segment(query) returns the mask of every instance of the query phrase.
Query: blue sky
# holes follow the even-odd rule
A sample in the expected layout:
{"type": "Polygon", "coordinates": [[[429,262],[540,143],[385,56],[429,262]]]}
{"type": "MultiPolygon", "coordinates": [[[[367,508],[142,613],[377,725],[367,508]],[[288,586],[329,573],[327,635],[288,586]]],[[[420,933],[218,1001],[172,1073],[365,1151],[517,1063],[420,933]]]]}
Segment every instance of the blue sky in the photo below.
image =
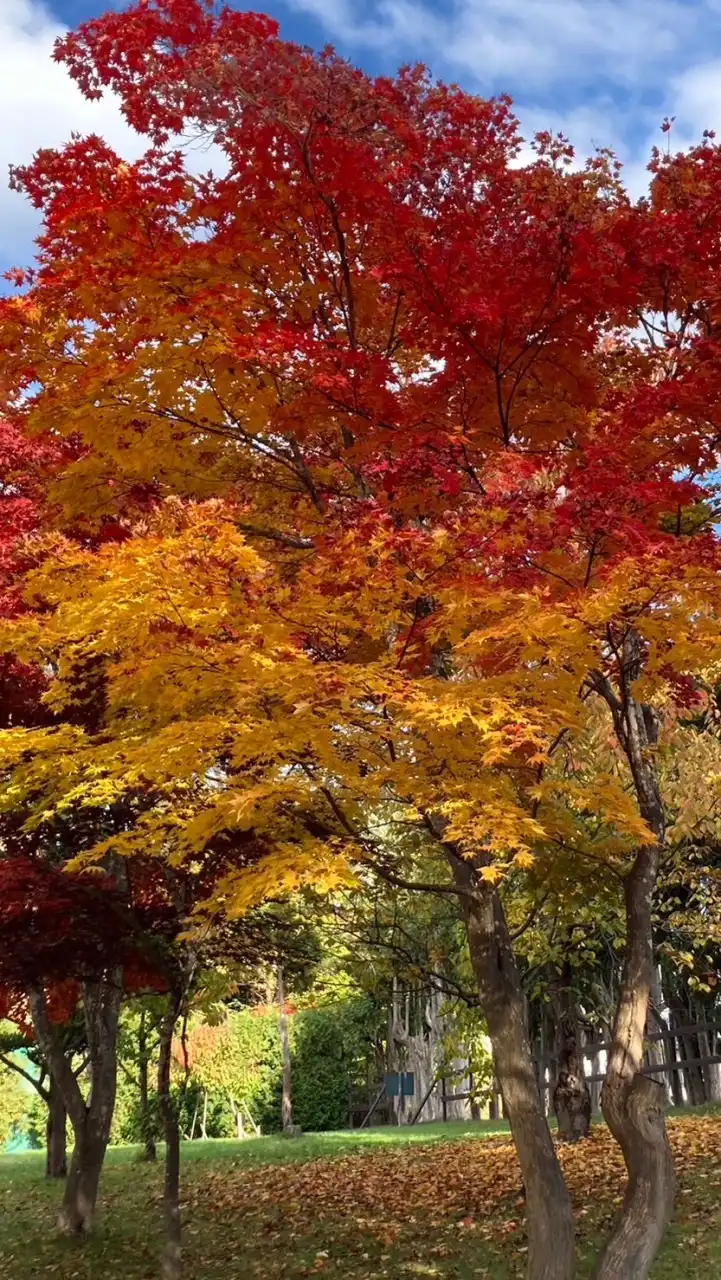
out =
{"type": "MultiPolygon", "coordinates": [[[[679,147],[697,139],[705,127],[721,129],[721,0],[452,0],[268,0],[265,9],[280,20],[284,35],[316,47],[328,43],[370,71],[392,72],[402,62],[424,60],[436,75],[483,94],[510,92],[526,135],[542,128],[563,129],[583,155],[597,144],[614,146],[626,166],[627,183],[634,192],[642,191],[650,146],[660,139],[659,126],[664,115],[676,115],[673,140],[679,147]]],[[[6,173],[9,162],[26,160],[39,146],[58,145],[73,130],[99,132],[130,158],[142,148],[126,127],[112,99],[87,105],[50,57],[53,41],[63,29],[108,7],[102,0],[0,0],[0,171],[6,173]]],[[[29,262],[38,220],[19,195],[4,190],[4,178],[0,187],[0,269],[29,262]]]]}

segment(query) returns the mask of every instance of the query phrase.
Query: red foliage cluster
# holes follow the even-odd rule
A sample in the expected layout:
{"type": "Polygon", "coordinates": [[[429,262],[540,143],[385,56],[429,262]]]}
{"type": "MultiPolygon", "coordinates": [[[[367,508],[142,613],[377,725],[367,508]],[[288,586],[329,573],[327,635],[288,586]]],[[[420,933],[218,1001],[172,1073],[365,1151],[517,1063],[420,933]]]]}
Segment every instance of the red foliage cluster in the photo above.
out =
{"type": "Polygon", "coordinates": [[[67,872],[38,859],[18,857],[0,861],[0,976],[4,983],[30,985],[47,981],[81,980],[99,974],[124,954],[131,936],[131,926],[121,898],[105,875],[67,872]]]}
{"type": "MultiPolygon", "coordinates": [[[[15,172],[15,181],[44,213],[45,228],[32,289],[47,311],[81,318],[89,246],[93,248],[94,294],[87,317],[111,330],[117,314],[125,319],[115,351],[118,377],[157,330],[162,341],[177,318],[191,316],[199,332],[221,332],[240,369],[260,371],[280,389],[277,407],[268,409],[267,438],[294,436],[316,488],[342,524],[348,489],[342,442],[374,491],[351,513],[355,528],[391,520],[401,555],[410,515],[423,514],[420,543],[435,511],[453,528],[456,558],[506,587],[550,588],[545,557],[563,555],[578,571],[551,584],[563,596],[629,554],[674,555],[683,569],[689,548],[662,528],[658,518],[704,496],[688,478],[714,466],[721,402],[717,372],[721,349],[713,323],[704,335],[679,334],[675,376],[658,376],[669,354],[665,336],[652,360],[635,368],[631,350],[618,357],[607,334],[666,306],[704,319],[716,297],[721,206],[710,196],[721,179],[721,153],[709,141],[667,166],[657,158],[654,201],[633,206],[614,189],[612,164],[600,157],[584,172],[562,175],[553,163],[517,168],[518,130],[508,99],[486,101],[432,81],[418,67],[374,80],[328,52],[322,56],[280,39],[273,19],[192,0],[146,0],[127,11],[95,18],[61,40],[55,52],[89,98],[116,92],[128,121],[152,143],[144,158],[129,166],[99,138],[76,139],[15,172]],[[229,176],[188,184],[181,155],[163,150],[170,136],[199,128],[211,131],[229,159],[229,176]],[[303,280],[332,295],[332,261],[345,254],[345,318],[329,338],[320,311],[305,305],[303,280]],[[142,314],[126,328],[126,298],[141,276],[178,300],[159,317],[142,314]],[[260,300],[227,271],[236,256],[257,280],[274,280],[260,300]],[[420,346],[428,366],[399,379],[397,355],[420,346]],[[477,514],[502,508],[505,516],[489,531],[477,514]],[[134,238],[127,229],[140,224],[148,236],[134,238]],[[606,337],[608,370],[599,353],[606,337]]],[[[569,150],[547,134],[536,141],[541,157],[553,161],[569,150]]],[[[698,562],[705,550],[701,535],[692,548],[698,562]]]]}
{"type": "MultiPolygon", "coordinates": [[[[64,1025],[71,1020],[76,1010],[81,991],[80,983],[73,980],[44,984],[45,1002],[49,1021],[57,1025],[64,1025]]],[[[35,1037],[27,994],[18,987],[0,987],[0,1018],[10,1020],[30,1041],[35,1037]]]]}
{"type": "Polygon", "coordinates": [[[46,993],[50,1017],[62,1023],[74,1012],[83,982],[98,979],[113,966],[123,967],[123,986],[128,993],[167,989],[163,970],[164,946],[177,930],[178,921],[169,902],[157,893],[142,897],[136,909],[126,893],[121,892],[110,876],[98,872],[72,873],[37,858],[15,857],[0,861],[0,1015],[28,1028],[26,994],[31,987],[42,987],[46,993]]]}
{"type": "MultiPolygon", "coordinates": [[[[9,422],[0,421],[0,617],[12,617],[23,609],[22,576],[30,561],[25,540],[39,525],[41,494],[45,477],[61,456],[61,447],[45,439],[30,439],[9,422]]],[[[34,725],[48,718],[40,702],[47,683],[42,672],[19,661],[11,655],[1,654],[0,659],[0,728],[19,724],[34,725]]]]}
{"type": "Polygon", "coordinates": [[[222,1044],[227,1032],[226,1028],[222,1025],[213,1025],[201,1023],[194,1027],[186,1037],[184,1043],[178,1038],[174,1039],[172,1048],[174,1060],[180,1068],[184,1070],[186,1066],[191,1070],[214,1056],[222,1044]]]}

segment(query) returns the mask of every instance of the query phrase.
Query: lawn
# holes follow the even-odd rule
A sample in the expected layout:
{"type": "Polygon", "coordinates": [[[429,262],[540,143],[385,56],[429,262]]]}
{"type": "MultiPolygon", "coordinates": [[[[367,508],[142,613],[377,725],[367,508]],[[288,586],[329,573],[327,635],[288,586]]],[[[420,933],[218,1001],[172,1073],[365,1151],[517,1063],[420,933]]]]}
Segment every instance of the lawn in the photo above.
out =
{"type": "MultiPolygon", "coordinates": [[[[503,1124],[485,1123],[313,1135],[290,1141],[279,1138],[185,1144],[184,1186],[187,1280],[233,1280],[237,1277],[288,1280],[317,1275],[332,1280],[411,1280],[414,1275],[444,1280],[515,1280],[524,1273],[525,1249],[518,1168],[503,1124]]],[[[81,1244],[56,1238],[53,1218],[60,1190],[43,1182],[41,1154],[0,1157],[0,1277],[4,1280],[155,1280],[161,1241],[161,1169],[141,1165],[133,1148],[111,1151],[104,1176],[100,1217],[93,1238],[81,1244]]],[[[655,1279],[717,1280],[721,1272],[721,1117],[692,1115],[670,1119],[681,1185],[675,1225],[654,1272],[655,1279]]],[[[605,1129],[598,1127],[588,1143],[561,1151],[577,1211],[582,1275],[589,1272],[593,1249],[613,1216],[624,1180],[621,1163],[605,1129]]]]}

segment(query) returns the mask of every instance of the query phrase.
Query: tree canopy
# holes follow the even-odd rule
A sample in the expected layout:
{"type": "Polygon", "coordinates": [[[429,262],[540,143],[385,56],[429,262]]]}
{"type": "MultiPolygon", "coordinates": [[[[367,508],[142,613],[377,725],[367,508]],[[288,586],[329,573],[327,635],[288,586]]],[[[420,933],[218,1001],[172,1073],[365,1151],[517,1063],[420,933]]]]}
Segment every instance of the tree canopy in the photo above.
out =
{"type": "Polygon", "coordinates": [[[717,760],[712,738],[682,727],[713,707],[721,657],[719,546],[712,503],[720,434],[718,303],[721,150],[710,135],[683,155],[653,153],[649,197],[631,201],[613,156],[602,151],[578,168],[566,139],[540,133],[531,163],[521,163],[519,130],[509,99],[482,100],[414,68],[374,79],[335,56],[283,42],[272,19],[189,0],[156,0],[88,22],[59,42],[56,55],[89,98],[113,90],[148,150],[130,165],[99,137],[77,138],[13,171],[13,180],[43,214],[36,261],[0,306],[0,373],[8,435],[43,460],[42,519],[28,515],[6,588],[21,605],[5,608],[0,643],[44,689],[38,715],[6,716],[0,736],[0,812],[40,843],[60,823],[73,822],[73,871],[117,858],[150,858],[208,889],[191,895],[197,928],[302,888],[364,887],[369,877],[458,899],[528,1192],[531,1276],[545,1277],[549,1249],[564,1280],[574,1269],[570,1203],[538,1103],[512,947],[497,886],[517,876],[533,890],[540,869],[573,914],[569,867],[588,864],[623,885],[627,946],[603,1108],[630,1168],[626,1216],[599,1268],[599,1280],[647,1274],[674,1197],[670,1152],[660,1125],[647,1137],[655,1103],[640,1071],[652,971],[652,901],[672,823],[679,838],[714,815],[719,775],[707,766],[702,794],[684,807],[675,764],[683,732],[695,757],[717,760]],[[223,173],[192,176],[184,161],[182,138],[212,141],[223,154],[223,173]],[[650,1178],[657,1196],[650,1226],[642,1189],[650,1178]]]}

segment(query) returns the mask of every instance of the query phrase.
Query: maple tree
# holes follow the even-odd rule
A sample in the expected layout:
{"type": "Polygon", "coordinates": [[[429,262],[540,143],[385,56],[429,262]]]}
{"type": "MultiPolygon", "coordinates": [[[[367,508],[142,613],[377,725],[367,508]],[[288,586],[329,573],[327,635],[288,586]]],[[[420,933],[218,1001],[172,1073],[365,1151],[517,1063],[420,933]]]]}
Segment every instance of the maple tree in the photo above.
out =
{"type": "Polygon", "coordinates": [[[124,992],[147,983],[162,990],[165,986],[155,947],[151,945],[141,909],[129,910],[127,894],[105,874],[72,873],[40,856],[0,859],[2,960],[0,964],[0,999],[3,1014],[40,1047],[51,1077],[46,1099],[56,1124],[71,1119],[75,1142],[59,1221],[64,1230],[78,1232],[90,1229],[113,1114],[117,1073],[116,1046],[118,1013],[124,992]],[[78,1037],[67,1034],[78,1007],[82,1009],[92,1086],[86,1099],[74,1063],[78,1037]]]}
{"type": "MultiPolygon", "coordinates": [[[[118,1019],[123,996],[145,987],[169,993],[162,1025],[159,1095],[165,1119],[169,1167],[178,1148],[177,1116],[170,1098],[170,1045],[185,989],[169,945],[184,919],[184,904],[174,903],[146,866],[135,864],[130,878],[115,858],[105,858],[105,871],[119,872],[120,885],[112,875],[89,877],[63,866],[81,832],[107,833],[127,819],[122,810],[101,804],[81,812],[69,805],[52,820],[27,824],[27,809],[15,798],[0,818],[3,958],[0,967],[0,1010],[29,1040],[36,1040],[49,1075],[48,1085],[32,1080],[48,1107],[48,1174],[67,1178],[59,1224],[64,1231],[79,1232],[90,1229],[115,1105],[118,1019]],[[81,1005],[91,1083],[88,1098],[84,1097],[74,1060],[77,1039],[67,1030],[81,1005]],[[65,1160],[66,1120],[70,1117],[75,1141],[69,1172],[65,1160]]],[[[35,441],[5,422],[0,425],[0,463],[4,480],[0,500],[0,616],[10,620],[28,611],[22,589],[23,575],[36,554],[29,544],[48,521],[47,481],[78,449],[44,437],[35,441]]],[[[27,665],[10,650],[0,658],[0,720],[5,727],[57,724],[57,715],[42,702],[51,675],[39,654],[27,665]]],[[[98,663],[82,661],[71,661],[67,673],[75,691],[70,721],[91,732],[99,726],[104,700],[104,675],[98,663]]],[[[107,520],[84,546],[116,540],[123,532],[107,520]]],[[[167,1216],[176,1235],[178,1172],[171,1205],[172,1178],[168,1178],[167,1216]]]]}
{"type": "MultiPolygon", "coordinates": [[[[187,1016],[188,1002],[197,987],[198,946],[185,945],[179,937],[189,911],[194,880],[138,858],[116,878],[100,869],[75,871],[48,861],[41,846],[34,857],[6,857],[0,861],[2,960],[0,964],[0,997],[2,1012],[39,1044],[73,1128],[74,1146],[59,1222],[63,1231],[86,1232],[92,1225],[99,1183],[109,1139],[116,1095],[119,1015],[123,998],[141,992],[158,993],[161,1005],[158,1021],[158,1098],[166,1143],[165,1209],[167,1236],[163,1275],[179,1274],[180,1243],[178,1102],[171,1094],[171,1048],[178,1019],[187,1016]],[[91,1085],[86,1098],[73,1063],[76,1045],[62,1033],[81,1003],[85,1025],[91,1085]]],[[[210,948],[211,956],[219,949],[216,938],[210,948]]]]}
{"type": "MultiPolygon", "coordinates": [[[[7,813],[2,820],[2,842],[4,855],[16,854],[0,868],[3,892],[4,961],[0,990],[0,1009],[16,1023],[16,1030],[3,1040],[5,1049],[21,1047],[32,1033],[31,1018],[27,997],[28,982],[36,981],[40,971],[48,975],[50,954],[58,964],[47,993],[52,1020],[58,1025],[71,1016],[77,1002],[77,982],[67,979],[68,957],[63,955],[71,928],[64,914],[72,897],[73,884],[43,879],[40,869],[26,860],[33,841],[23,833],[22,815],[7,813]],[[53,903],[48,893],[49,884],[60,891],[59,900],[53,903]],[[52,938],[43,932],[49,926],[59,927],[59,934],[52,938]],[[31,901],[34,912],[28,932],[27,910],[31,901]],[[15,926],[19,924],[22,937],[18,938],[15,926]],[[39,902],[34,899],[40,887],[39,902]]],[[[39,528],[43,518],[48,477],[71,451],[48,438],[32,439],[4,420],[0,425],[0,615],[10,619],[25,611],[21,578],[29,563],[24,540],[39,528]]],[[[50,715],[41,703],[48,676],[37,663],[21,663],[12,652],[0,654],[0,721],[3,727],[49,723],[50,715]]],[[[2,1060],[9,1068],[26,1076],[47,1106],[47,1176],[66,1176],[66,1107],[61,1094],[40,1054],[40,1075],[29,1075],[14,1055],[5,1053],[2,1060]]],[[[71,1052],[77,1045],[77,1032],[70,1024],[62,1033],[71,1052]]]]}
{"type": "Polygon", "coordinates": [[[434,891],[458,895],[527,1193],[530,1277],[571,1277],[575,1268],[570,1200],[538,1098],[516,965],[497,887],[504,874],[531,871],[541,850],[571,850],[609,865],[623,878],[628,942],[603,1108],[630,1172],[625,1207],[597,1269],[599,1280],[646,1277],[671,1212],[675,1179],[656,1086],[640,1071],[652,966],[652,902],[669,817],[661,764],[675,711],[702,697],[720,662],[719,549],[702,487],[716,467],[719,436],[718,252],[720,151],[710,136],[687,154],[653,157],[651,198],[632,205],[607,154],[573,171],[566,141],[541,134],[534,163],[518,165],[519,132],[508,100],[482,101],[413,69],[373,80],[327,51],[319,56],[280,40],[273,20],[184,0],[160,0],[83,24],[56,51],[88,97],[112,88],[150,149],[131,166],[96,136],[41,153],[13,179],[44,214],[36,264],[0,310],[1,379],[14,428],[80,444],[52,491],[63,517],[37,542],[27,599],[40,607],[3,626],[2,643],[26,662],[52,661],[56,674],[43,700],[59,721],[2,734],[5,810],[23,800],[31,827],[73,806],[117,805],[142,795],[122,829],[80,843],[85,860],[150,851],[181,864],[232,850],[211,902],[233,915],[300,884],[361,883],[367,867],[398,883],[381,829],[412,823],[447,866],[434,891]],[[552,767],[560,745],[584,733],[602,706],[622,768],[569,777],[552,767]],[[212,137],[225,153],[226,174],[191,177],[174,140],[185,131],[212,137]],[[85,670],[103,670],[103,702],[96,723],[73,722],[85,670]],[[103,520],[123,533],[103,541],[103,520]]]}

